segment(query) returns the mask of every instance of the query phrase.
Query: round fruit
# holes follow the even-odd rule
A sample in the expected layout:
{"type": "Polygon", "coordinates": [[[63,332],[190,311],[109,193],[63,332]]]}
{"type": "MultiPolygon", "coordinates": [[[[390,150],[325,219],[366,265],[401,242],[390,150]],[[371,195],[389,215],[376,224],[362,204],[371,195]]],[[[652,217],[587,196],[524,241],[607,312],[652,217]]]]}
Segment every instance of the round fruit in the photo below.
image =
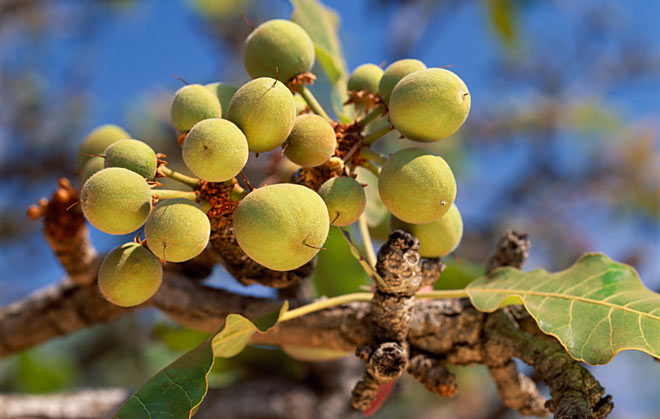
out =
{"type": "Polygon", "coordinates": [[[171,111],[172,121],[175,128],[181,132],[187,132],[198,122],[205,119],[222,117],[222,109],[217,96],[204,86],[197,84],[191,84],[183,87],[176,92],[172,104],[171,111]]]}
{"type": "Polygon", "coordinates": [[[336,146],[336,135],[334,130],[330,123],[322,117],[314,114],[306,114],[296,117],[293,128],[287,139],[285,146],[285,155],[293,162],[303,167],[313,167],[321,165],[329,159],[334,153],[336,146]]]}
{"type": "Polygon", "coordinates": [[[266,77],[276,78],[285,82],[299,74],[310,71],[314,63],[315,57],[313,42],[305,30],[298,25],[288,20],[275,19],[265,22],[257,27],[247,38],[245,42],[243,57],[244,66],[251,78],[266,77]]]}
{"type": "Polygon", "coordinates": [[[180,198],[162,200],[154,208],[145,225],[145,234],[147,245],[157,257],[170,262],[181,262],[189,260],[200,254],[205,248],[208,243],[210,234],[210,224],[208,218],[198,205],[189,200],[180,198]]]}
{"type": "Polygon", "coordinates": [[[92,175],[104,168],[105,160],[103,157],[94,156],[87,160],[87,161],[82,167],[80,171],[80,176],[83,183],[87,181],[92,175]]]}
{"type": "Polygon", "coordinates": [[[366,197],[365,192],[361,184],[351,177],[342,176],[329,179],[323,184],[319,190],[319,194],[323,199],[327,207],[331,224],[335,226],[346,226],[352,224],[357,220],[364,210],[366,205],[366,197]]]}
{"type": "Polygon", "coordinates": [[[364,64],[359,66],[353,71],[348,80],[347,85],[348,90],[355,91],[363,90],[374,94],[378,93],[379,84],[383,74],[383,70],[378,66],[374,64],[364,64]]]}
{"type": "Polygon", "coordinates": [[[85,138],[79,148],[77,160],[78,166],[81,169],[85,164],[85,163],[95,155],[102,155],[108,146],[117,141],[124,139],[130,139],[131,135],[122,128],[116,125],[109,124],[98,127],[89,133],[85,138]]]}
{"type": "Polygon", "coordinates": [[[270,151],[280,146],[287,138],[293,127],[296,116],[296,109],[293,96],[288,88],[280,82],[268,77],[263,77],[251,81],[242,86],[234,95],[230,103],[226,118],[233,122],[242,130],[246,137],[251,152],[263,152],[270,151]]]}
{"type": "Polygon", "coordinates": [[[162,283],[162,267],[159,261],[148,249],[137,243],[132,242],[121,245],[109,253],[101,264],[98,275],[98,284],[101,292],[105,299],[118,306],[129,307],[138,305],[146,301],[154,295],[162,283]]]}
{"type": "Polygon", "coordinates": [[[127,169],[114,167],[101,170],[89,178],[82,187],[81,196],[81,203],[84,216],[96,228],[106,233],[115,235],[131,233],[143,225],[151,210],[152,192],[145,179],[136,173],[127,169]]]}
{"type": "Polygon", "coordinates": [[[224,83],[218,82],[207,84],[206,83],[205,87],[215,94],[219,101],[221,105],[222,113],[222,118],[226,118],[226,113],[229,106],[230,101],[237,89],[236,87],[224,83]]]}
{"type": "Polygon", "coordinates": [[[398,218],[409,223],[419,224],[428,223],[438,219],[448,211],[453,204],[456,194],[456,183],[451,169],[444,159],[419,148],[410,148],[401,150],[390,156],[381,169],[378,186],[380,197],[386,207],[398,218]]]}
{"type": "Polygon", "coordinates": [[[300,267],[314,257],[326,240],[329,230],[329,222],[328,211],[321,197],[311,189],[300,185],[284,183],[265,186],[254,190],[241,201],[234,213],[233,228],[238,243],[248,256],[265,267],[279,271],[286,271],[300,267]]]}
{"type": "Polygon", "coordinates": [[[416,71],[425,69],[427,68],[423,62],[415,59],[401,59],[403,60],[396,61],[386,68],[379,83],[378,91],[385,104],[389,106],[390,99],[393,89],[402,78],[416,71]]]}
{"type": "Polygon", "coordinates": [[[467,118],[470,108],[471,98],[465,83],[454,73],[445,69],[431,68],[411,74],[405,77],[397,84],[392,93],[389,105],[390,117],[393,125],[401,134],[410,139],[418,141],[435,141],[443,139],[455,133],[467,118]]]}
{"type": "Polygon", "coordinates": [[[187,135],[182,148],[183,160],[194,175],[204,180],[212,182],[221,182],[231,179],[241,171],[247,162],[249,153],[247,141],[242,131],[233,123],[224,119],[206,119],[196,124],[187,135]]]}
{"type": "Polygon", "coordinates": [[[110,145],[105,151],[105,160],[104,165],[106,168],[111,167],[122,167],[130,170],[149,180],[153,180],[156,174],[157,160],[155,152],[150,146],[143,142],[131,139],[124,139],[116,142],[110,145]]]}
{"type": "Polygon", "coordinates": [[[459,211],[456,205],[452,205],[447,213],[435,221],[424,224],[410,224],[402,221],[393,216],[389,219],[392,230],[397,229],[401,229],[412,234],[420,240],[421,246],[418,253],[423,257],[433,258],[438,257],[445,257],[456,249],[461,240],[463,232],[463,222],[459,211]]]}

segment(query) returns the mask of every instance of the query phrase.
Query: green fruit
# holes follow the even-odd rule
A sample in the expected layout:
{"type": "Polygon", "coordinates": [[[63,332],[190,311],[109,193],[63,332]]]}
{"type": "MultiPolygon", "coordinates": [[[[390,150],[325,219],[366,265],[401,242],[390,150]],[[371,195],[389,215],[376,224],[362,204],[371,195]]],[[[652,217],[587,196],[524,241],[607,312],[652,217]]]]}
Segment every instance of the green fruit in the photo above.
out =
{"type": "Polygon", "coordinates": [[[241,171],[247,162],[249,153],[247,141],[242,131],[233,123],[224,119],[207,119],[196,124],[187,135],[183,145],[182,153],[184,162],[194,175],[209,182],[221,182],[231,179],[241,171]]]}
{"type": "Polygon", "coordinates": [[[353,71],[348,80],[347,85],[348,90],[355,91],[363,90],[373,94],[377,94],[379,90],[379,84],[384,72],[380,67],[374,64],[364,64],[359,66],[353,71]]]}
{"type": "Polygon", "coordinates": [[[81,168],[85,165],[85,163],[95,155],[102,155],[108,146],[117,141],[124,139],[130,139],[131,135],[122,128],[116,125],[109,124],[98,127],[89,133],[85,138],[79,148],[77,160],[78,167],[81,168]]]}
{"type": "Polygon", "coordinates": [[[189,200],[180,198],[162,200],[154,208],[145,225],[145,234],[147,245],[157,257],[170,262],[181,262],[189,260],[200,254],[205,248],[208,243],[210,234],[210,223],[207,216],[198,205],[189,200]]]}
{"type": "Polygon", "coordinates": [[[318,115],[312,114],[306,114],[296,117],[293,128],[287,139],[285,147],[285,155],[293,162],[303,167],[313,167],[321,165],[333,156],[337,144],[335,131],[328,121],[318,115]]]}
{"type": "Polygon", "coordinates": [[[300,267],[314,257],[326,240],[329,229],[328,211],[321,197],[311,189],[300,185],[283,183],[265,186],[251,192],[241,201],[234,213],[233,225],[235,235],[239,245],[248,256],[265,267],[279,271],[286,271],[300,267]]]}
{"type": "Polygon", "coordinates": [[[415,59],[403,59],[393,63],[386,68],[379,83],[378,91],[385,104],[389,106],[390,98],[393,90],[399,81],[406,76],[416,71],[425,69],[427,68],[423,62],[415,59]]]}
{"type": "Polygon", "coordinates": [[[288,88],[280,82],[268,77],[254,79],[242,86],[234,95],[230,103],[226,118],[233,122],[242,130],[246,137],[251,152],[263,152],[270,151],[280,146],[287,138],[293,127],[296,116],[296,109],[293,96],[288,88]]]}
{"type": "Polygon", "coordinates": [[[428,223],[438,219],[446,213],[453,204],[456,194],[456,183],[451,169],[444,159],[419,148],[410,148],[401,150],[390,156],[381,169],[378,186],[380,197],[386,207],[398,218],[409,223],[418,224],[428,223]]]}
{"type": "Polygon", "coordinates": [[[96,157],[96,156],[88,159],[86,163],[82,167],[80,171],[80,177],[83,183],[87,181],[92,175],[104,168],[105,160],[103,157],[96,157]]]}
{"type": "Polygon", "coordinates": [[[215,94],[219,101],[221,105],[222,113],[222,118],[226,118],[227,109],[228,109],[230,101],[237,89],[236,87],[224,83],[218,82],[207,84],[206,83],[205,87],[215,94]]]}
{"type": "Polygon", "coordinates": [[[191,84],[183,87],[176,92],[171,107],[171,116],[174,127],[180,132],[187,132],[198,122],[205,119],[221,117],[222,113],[220,102],[215,94],[205,87],[198,84],[191,84]]]}
{"type": "Polygon", "coordinates": [[[294,101],[296,109],[296,115],[300,115],[305,109],[307,109],[308,105],[304,98],[299,94],[294,94],[294,101]]]}
{"type": "Polygon", "coordinates": [[[328,209],[329,217],[332,225],[337,226],[346,226],[351,224],[357,220],[364,210],[366,205],[366,197],[365,192],[361,184],[351,177],[346,177],[342,176],[329,179],[323,184],[319,190],[319,194],[323,199],[328,209]]]}
{"type": "Polygon", "coordinates": [[[124,139],[116,142],[110,145],[105,151],[105,158],[104,167],[122,167],[130,170],[149,180],[153,180],[156,174],[157,160],[155,152],[150,146],[143,142],[131,139],[124,139]]]}
{"type": "Polygon", "coordinates": [[[106,233],[115,235],[131,233],[143,225],[151,210],[152,192],[145,179],[136,173],[127,169],[114,167],[101,170],[89,178],[82,187],[81,196],[81,203],[84,216],[94,227],[106,233]]]}
{"type": "Polygon", "coordinates": [[[118,306],[129,307],[138,305],[146,301],[154,295],[162,283],[162,267],[159,261],[148,249],[137,243],[131,242],[122,245],[116,248],[107,255],[101,264],[98,275],[98,284],[101,292],[105,299],[118,306]]]}
{"type": "Polygon", "coordinates": [[[412,234],[420,240],[421,246],[418,253],[423,257],[433,258],[438,257],[445,257],[456,249],[461,240],[463,232],[463,222],[459,211],[456,205],[452,205],[447,213],[435,221],[424,224],[410,224],[402,221],[393,216],[389,219],[392,230],[397,229],[401,229],[412,234]]]}
{"type": "Polygon", "coordinates": [[[471,100],[467,87],[461,79],[452,72],[445,69],[431,68],[411,74],[403,78],[395,87],[390,98],[389,109],[391,121],[395,128],[403,135],[411,140],[422,141],[435,141],[443,139],[455,133],[465,121],[469,113],[471,100]]]}
{"type": "Polygon", "coordinates": [[[315,58],[314,47],[312,40],[302,27],[292,22],[287,20],[276,19],[265,22],[257,27],[246,39],[244,48],[243,61],[247,72],[251,78],[270,77],[286,82],[298,74],[310,71],[313,66],[315,58]]]}

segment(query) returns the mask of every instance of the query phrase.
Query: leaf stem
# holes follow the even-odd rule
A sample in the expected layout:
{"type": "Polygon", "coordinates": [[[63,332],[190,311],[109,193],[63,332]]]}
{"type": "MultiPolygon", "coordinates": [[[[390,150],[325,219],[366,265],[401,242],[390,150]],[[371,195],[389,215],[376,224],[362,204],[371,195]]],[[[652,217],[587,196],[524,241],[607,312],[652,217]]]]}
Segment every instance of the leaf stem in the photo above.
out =
{"type": "Polygon", "coordinates": [[[366,136],[362,140],[364,145],[370,145],[385,135],[394,130],[394,127],[388,124],[372,132],[366,136]]]}
{"type": "Polygon", "coordinates": [[[366,214],[367,213],[363,212],[358,219],[358,223],[359,229],[365,249],[368,263],[374,268],[376,264],[376,256],[373,248],[373,244],[371,238],[368,226],[366,214]]]}
{"type": "Polygon", "coordinates": [[[307,103],[312,111],[316,114],[324,118],[330,122],[332,122],[332,120],[325,111],[309,89],[306,85],[300,89],[300,93],[307,103]]]}
{"type": "Polygon", "coordinates": [[[166,166],[159,166],[159,172],[166,176],[190,187],[194,189],[194,188],[198,187],[200,183],[199,179],[182,174],[171,169],[166,166]]]}
{"type": "Polygon", "coordinates": [[[163,189],[161,190],[152,190],[152,195],[160,200],[163,199],[182,198],[187,199],[193,201],[197,201],[197,195],[194,191],[190,191],[168,190],[163,189]]]}
{"type": "Polygon", "coordinates": [[[363,128],[383,113],[383,106],[384,105],[380,104],[362,119],[358,121],[358,125],[363,128]]]}

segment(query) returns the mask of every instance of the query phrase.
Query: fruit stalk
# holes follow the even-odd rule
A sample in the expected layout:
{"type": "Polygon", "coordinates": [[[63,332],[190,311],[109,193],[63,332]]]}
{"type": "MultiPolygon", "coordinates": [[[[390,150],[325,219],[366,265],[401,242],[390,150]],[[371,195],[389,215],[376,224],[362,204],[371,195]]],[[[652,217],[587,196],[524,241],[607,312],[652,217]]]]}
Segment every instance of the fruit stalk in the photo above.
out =
{"type": "Polygon", "coordinates": [[[366,213],[363,212],[358,219],[358,225],[360,233],[362,238],[363,244],[365,248],[367,260],[373,268],[376,264],[376,256],[374,251],[372,242],[368,226],[366,213]]]}
{"type": "Polygon", "coordinates": [[[196,201],[197,197],[196,193],[192,191],[188,191],[168,190],[163,189],[161,190],[153,190],[152,193],[154,197],[160,200],[169,199],[180,198],[187,199],[192,201],[196,201]]]}
{"type": "Polygon", "coordinates": [[[360,149],[360,157],[361,157],[369,161],[371,161],[376,163],[380,165],[384,164],[386,160],[386,157],[367,147],[360,149]]]}
{"type": "Polygon", "coordinates": [[[395,129],[390,125],[389,124],[376,130],[369,134],[363,138],[363,144],[366,145],[370,145],[372,144],[379,139],[390,132],[395,129]]]}
{"type": "Polygon", "coordinates": [[[199,179],[182,174],[171,169],[166,166],[160,166],[159,169],[160,173],[169,178],[173,179],[194,189],[194,188],[198,187],[200,183],[199,179]]]}
{"type": "Polygon", "coordinates": [[[358,121],[358,125],[363,128],[365,127],[371,122],[379,116],[383,114],[383,104],[379,105],[369,113],[362,119],[358,121]]]}
{"type": "Polygon", "coordinates": [[[330,122],[332,122],[331,118],[328,115],[314,96],[307,86],[303,86],[300,90],[299,94],[300,93],[307,103],[312,111],[316,114],[324,118],[330,122]]]}

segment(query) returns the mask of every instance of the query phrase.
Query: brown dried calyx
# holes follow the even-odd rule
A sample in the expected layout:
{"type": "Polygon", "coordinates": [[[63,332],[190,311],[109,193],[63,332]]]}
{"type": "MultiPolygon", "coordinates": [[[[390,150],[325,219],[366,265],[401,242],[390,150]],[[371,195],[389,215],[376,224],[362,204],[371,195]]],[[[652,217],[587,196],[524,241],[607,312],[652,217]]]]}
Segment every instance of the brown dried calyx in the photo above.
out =
{"type": "Polygon", "coordinates": [[[353,104],[357,106],[363,106],[366,112],[377,107],[379,105],[384,103],[378,94],[371,93],[365,90],[349,90],[347,93],[349,98],[344,104],[346,105],[353,104]]]}
{"type": "Polygon", "coordinates": [[[371,338],[369,344],[357,348],[356,355],[365,362],[366,370],[363,378],[355,387],[352,394],[352,404],[355,409],[366,411],[377,398],[379,385],[398,379],[409,366],[410,347],[406,339],[413,313],[415,293],[419,290],[424,278],[421,265],[421,258],[418,252],[421,243],[414,236],[401,230],[396,230],[391,233],[387,242],[380,249],[376,266],[377,273],[383,278],[383,283],[377,283],[375,292],[371,302],[370,322],[371,338]]]}
{"type": "Polygon", "coordinates": [[[294,93],[298,92],[306,85],[313,85],[316,77],[313,73],[309,72],[305,72],[297,75],[293,77],[293,78],[286,82],[287,87],[294,93]]]}

